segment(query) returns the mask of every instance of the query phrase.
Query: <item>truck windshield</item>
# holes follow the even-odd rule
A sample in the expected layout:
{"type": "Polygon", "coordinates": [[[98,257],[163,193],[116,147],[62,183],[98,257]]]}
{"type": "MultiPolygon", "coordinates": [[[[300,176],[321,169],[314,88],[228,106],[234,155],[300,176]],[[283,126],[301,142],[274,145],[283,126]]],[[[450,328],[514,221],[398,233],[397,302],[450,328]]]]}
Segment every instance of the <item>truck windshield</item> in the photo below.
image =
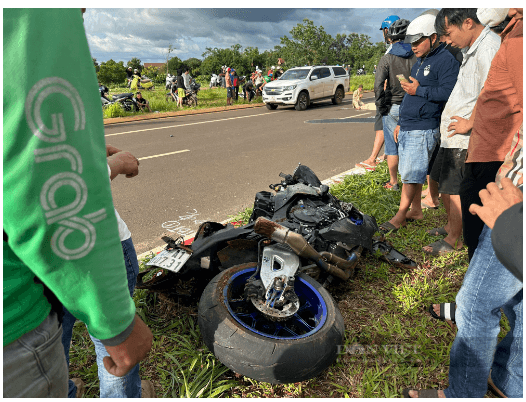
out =
{"type": "Polygon", "coordinates": [[[310,67],[309,69],[295,69],[287,70],[280,78],[280,80],[290,80],[305,79],[310,71],[310,67]]]}

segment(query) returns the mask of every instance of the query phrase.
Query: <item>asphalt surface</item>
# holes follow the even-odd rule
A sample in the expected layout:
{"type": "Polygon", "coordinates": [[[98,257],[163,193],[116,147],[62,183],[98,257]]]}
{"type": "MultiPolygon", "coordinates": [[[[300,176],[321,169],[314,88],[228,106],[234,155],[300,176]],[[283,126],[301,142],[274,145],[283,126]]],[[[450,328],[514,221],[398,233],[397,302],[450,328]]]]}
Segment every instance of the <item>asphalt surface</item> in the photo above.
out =
{"type": "MultiPolygon", "coordinates": [[[[299,112],[292,107],[279,107],[275,112],[263,107],[117,124],[105,125],[106,143],[133,153],[140,161],[139,175],[130,179],[120,176],[112,182],[114,204],[129,228],[138,254],[164,244],[160,238],[164,235],[175,237],[194,234],[202,221],[222,221],[252,205],[257,191],[270,191],[268,185],[280,182],[279,172],[292,173],[298,163],[308,166],[323,180],[350,169],[370,155],[374,139],[374,111],[352,109],[351,96],[347,95],[342,104],[334,105],[329,101],[313,105],[305,111],[299,112]]],[[[366,94],[363,100],[370,103],[373,99],[373,94],[366,94]]]]}

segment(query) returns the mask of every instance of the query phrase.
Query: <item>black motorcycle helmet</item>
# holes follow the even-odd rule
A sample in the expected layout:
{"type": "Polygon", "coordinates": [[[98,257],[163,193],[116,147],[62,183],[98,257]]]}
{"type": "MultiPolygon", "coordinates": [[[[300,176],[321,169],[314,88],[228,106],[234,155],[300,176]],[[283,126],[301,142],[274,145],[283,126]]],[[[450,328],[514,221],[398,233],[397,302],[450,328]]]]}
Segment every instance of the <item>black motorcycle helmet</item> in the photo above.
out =
{"type": "Polygon", "coordinates": [[[401,19],[392,23],[388,30],[387,36],[393,41],[397,40],[401,40],[405,39],[407,29],[410,23],[410,21],[406,19],[401,19]]]}

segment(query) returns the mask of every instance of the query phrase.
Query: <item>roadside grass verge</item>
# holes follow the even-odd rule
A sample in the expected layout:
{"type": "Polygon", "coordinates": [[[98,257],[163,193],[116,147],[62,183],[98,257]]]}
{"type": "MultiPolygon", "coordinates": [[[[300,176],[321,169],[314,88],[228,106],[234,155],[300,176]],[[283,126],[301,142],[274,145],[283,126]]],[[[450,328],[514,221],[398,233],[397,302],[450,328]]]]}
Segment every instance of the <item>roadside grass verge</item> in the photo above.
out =
{"type": "MultiPolygon", "coordinates": [[[[185,105],[182,109],[174,102],[167,100],[166,95],[170,91],[163,88],[165,87],[156,85],[154,90],[141,90],[142,96],[148,100],[153,114],[155,111],[162,112],[166,112],[190,109],[197,110],[209,108],[226,106],[226,88],[216,88],[201,90],[197,93],[198,103],[197,107],[191,108],[185,105]]],[[[128,112],[124,111],[120,105],[114,105],[103,110],[103,118],[133,116],[150,112],[138,111],[128,112]]],[[[110,90],[110,100],[112,94],[126,93],[131,92],[129,88],[123,87],[112,87],[110,90]]],[[[233,105],[245,103],[243,98],[239,97],[238,101],[233,101],[233,105]]],[[[252,104],[262,102],[260,96],[252,101],[252,104]]]]}
{"type": "MultiPolygon", "coordinates": [[[[294,384],[274,385],[263,383],[235,374],[220,363],[208,350],[201,339],[197,322],[197,301],[186,303],[169,299],[163,295],[136,290],[134,298],[138,312],[154,333],[154,343],[147,360],[141,363],[141,378],[152,380],[159,397],[399,397],[404,387],[445,389],[448,383],[449,351],[456,332],[446,324],[432,319],[426,311],[428,304],[453,301],[460,287],[468,265],[467,251],[463,249],[442,257],[427,257],[421,248],[437,239],[427,234],[426,230],[446,223],[445,209],[441,206],[438,210],[426,210],[423,221],[412,223],[386,238],[399,250],[419,263],[416,268],[397,268],[367,253],[360,259],[355,277],[347,282],[333,283],[329,290],[339,307],[345,322],[345,338],[336,362],[316,378],[294,384]]],[[[375,216],[379,224],[391,218],[398,208],[400,193],[384,189],[381,184],[389,178],[385,161],[376,170],[363,175],[347,176],[342,182],[331,187],[331,192],[343,201],[350,202],[363,212],[375,216]]],[[[70,377],[81,377],[88,385],[85,397],[96,397],[98,393],[98,381],[94,350],[84,325],[78,322],[75,327],[71,352],[70,377]]],[[[246,222],[252,211],[248,208],[231,217],[233,221],[246,222]]],[[[503,317],[501,337],[510,329],[503,317]]]]}
{"type": "Polygon", "coordinates": [[[357,89],[359,85],[363,85],[363,89],[364,91],[369,90],[374,90],[374,77],[376,77],[372,74],[366,74],[368,75],[352,76],[350,78],[350,91],[352,92],[357,89]]]}

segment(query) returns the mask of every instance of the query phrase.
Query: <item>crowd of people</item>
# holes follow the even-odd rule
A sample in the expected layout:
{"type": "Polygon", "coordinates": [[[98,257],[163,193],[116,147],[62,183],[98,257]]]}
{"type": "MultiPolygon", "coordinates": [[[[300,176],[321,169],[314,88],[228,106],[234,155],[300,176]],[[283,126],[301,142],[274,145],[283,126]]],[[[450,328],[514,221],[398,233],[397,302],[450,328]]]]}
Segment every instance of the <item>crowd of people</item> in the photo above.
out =
{"type": "MultiPolygon", "coordinates": [[[[95,345],[101,397],[154,397],[152,383],[139,378],[139,362],[146,358],[152,344],[152,333],[136,313],[132,295],[139,268],[129,230],[113,206],[110,181],[121,175],[131,179],[139,173],[139,160],[130,153],[105,144],[99,96],[91,90],[97,82],[82,20],[83,9],[5,9],[4,14],[4,57],[11,62],[4,65],[4,75],[13,78],[4,83],[4,99],[23,91],[25,101],[4,103],[3,338],[3,397],[79,397],[83,386],[81,380],[68,381],[68,362],[73,324],[78,319],[85,324],[95,345]],[[48,53],[58,46],[71,57],[48,53]],[[28,55],[44,61],[37,66],[27,62],[28,55]]],[[[431,305],[430,316],[456,324],[457,332],[450,354],[449,385],[445,390],[403,390],[406,397],[483,397],[488,387],[501,396],[522,397],[523,328],[522,315],[522,188],[523,178],[522,9],[447,9],[427,11],[410,22],[391,15],[380,26],[390,47],[378,63],[375,81],[375,102],[377,109],[373,155],[359,166],[373,168],[384,141],[390,175],[386,188],[402,190],[399,212],[379,229],[392,234],[412,220],[423,219],[421,191],[427,176],[432,200],[442,197],[449,220],[446,226],[429,230],[432,235],[445,237],[423,249],[434,255],[461,248],[461,231],[471,260],[456,302],[431,305]],[[499,343],[501,308],[507,316],[510,330],[499,343]],[[499,36],[492,30],[504,26],[499,36]],[[399,172],[402,186],[396,180],[399,172]]],[[[264,76],[257,68],[249,81],[259,90],[278,74],[274,68],[264,76]]],[[[228,104],[237,93],[234,69],[224,68],[228,104]]],[[[187,87],[182,73],[177,80],[177,90],[187,87]]]]}

